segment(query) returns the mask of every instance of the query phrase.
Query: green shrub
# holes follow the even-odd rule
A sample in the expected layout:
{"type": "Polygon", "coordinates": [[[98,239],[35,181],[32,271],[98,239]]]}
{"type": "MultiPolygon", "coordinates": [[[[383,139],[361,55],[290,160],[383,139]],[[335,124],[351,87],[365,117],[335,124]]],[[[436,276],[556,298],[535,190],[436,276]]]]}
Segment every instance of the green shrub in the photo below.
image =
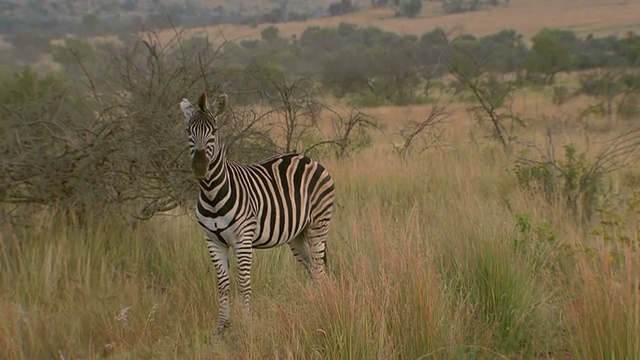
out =
{"type": "Polygon", "coordinates": [[[423,0],[405,0],[402,5],[402,11],[404,16],[412,18],[415,17],[420,14],[421,11],[423,6],[422,1],[423,0]]]}
{"type": "Polygon", "coordinates": [[[547,159],[546,161],[518,161],[513,170],[518,184],[522,187],[535,193],[542,193],[550,202],[561,198],[568,209],[575,215],[590,220],[598,204],[598,198],[603,186],[602,179],[607,170],[596,161],[588,158],[586,152],[579,153],[573,144],[564,146],[564,160],[547,159]]]}

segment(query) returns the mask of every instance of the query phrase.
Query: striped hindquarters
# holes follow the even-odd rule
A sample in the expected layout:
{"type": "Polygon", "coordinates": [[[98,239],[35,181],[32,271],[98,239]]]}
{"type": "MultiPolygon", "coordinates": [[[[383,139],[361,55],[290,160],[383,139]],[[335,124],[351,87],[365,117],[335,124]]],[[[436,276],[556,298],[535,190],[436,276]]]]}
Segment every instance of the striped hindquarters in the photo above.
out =
{"type": "Polygon", "coordinates": [[[297,154],[290,154],[271,158],[255,165],[245,166],[230,163],[229,170],[229,182],[239,193],[236,201],[244,198],[249,202],[246,207],[251,210],[257,221],[256,233],[254,237],[253,247],[260,248],[268,248],[284,244],[299,234],[311,223],[318,225],[330,222],[335,189],[333,181],[327,170],[319,163],[306,156],[297,154]]]}

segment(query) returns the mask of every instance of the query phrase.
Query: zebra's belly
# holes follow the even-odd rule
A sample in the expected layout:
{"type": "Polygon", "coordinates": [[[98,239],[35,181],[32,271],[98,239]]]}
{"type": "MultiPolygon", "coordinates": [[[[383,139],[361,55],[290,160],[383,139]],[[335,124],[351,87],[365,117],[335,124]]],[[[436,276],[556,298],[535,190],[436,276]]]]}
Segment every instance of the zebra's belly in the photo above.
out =
{"type": "MultiPolygon", "coordinates": [[[[238,241],[238,234],[243,233],[242,225],[245,221],[234,221],[233,217],[209,217],[197,216],[201,226],[208,237],[222,242],[234,248],[238,241]]],[[[286,228],[281,231],[277,226],[272,228],[269,224],[265,226],[258,225],[252,243],[252,247],[257,248],[269,248],[279,246],[285,244],[291,239],[299,234],[299,230],[295,229],[291,232],[286,228]]]]}
{"type": "Polygon", "coordinates": [[[277,234],[266,234],[259,238],[253,241],[252,248],[263,249],[281,246],[289,242],[295,236],[282,235],[284,236],[277,236],[277,234]]]}
{"type": "Polygon", "coordinates": [[[220,216],[216,216],[211,212],[206,216],[202,214],[197,209],[196,213],[198,221],[210,238],[216,239],[234,248],[239,241],[238,236],[245,232],[247,224],[252,223],[256,226],[252,241],[252,247],[257,248],[269,248],[279,246],[287,243],[300,234],[309,222],[309,217],[306,212],[289,214],[284,219],[277,215],[269,216],[264,216],[260,213],[254,215],[250,218],[246,218],[237,214],[230,212],[220,216]]]}
{"type": "Polygon", "coordinates": [[[252,246],[255,248],[269,248],[284,245],[297,236],[302,232],[308,221],[298,222],[294,222],[290,227],[288,222],[281,223],[277,220],[265,221],[265,223],[259,224],[256,230],[256,235],[252,246]]]}

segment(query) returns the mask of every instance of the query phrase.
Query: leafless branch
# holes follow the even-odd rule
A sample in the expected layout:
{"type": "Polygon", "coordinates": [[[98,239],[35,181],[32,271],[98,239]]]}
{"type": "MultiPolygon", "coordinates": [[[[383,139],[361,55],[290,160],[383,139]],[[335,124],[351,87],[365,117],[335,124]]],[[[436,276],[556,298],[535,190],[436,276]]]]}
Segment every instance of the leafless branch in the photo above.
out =
{"type": "Polygon", "coordinates": [[[416,140],[421,139],[425,142],[421,152],[429,148],[443,136],[443,130],[439,128],[446,120],[452,114],[450,110],[450,104],[444,103],[440,94],[431,106],[427,114],[423,116],[421,120],[409,120],[405,122],[399,133],[404,142],[400,146],[394,145],[395,151],[402,157],[406,156],[414,147],[416,140]]]}

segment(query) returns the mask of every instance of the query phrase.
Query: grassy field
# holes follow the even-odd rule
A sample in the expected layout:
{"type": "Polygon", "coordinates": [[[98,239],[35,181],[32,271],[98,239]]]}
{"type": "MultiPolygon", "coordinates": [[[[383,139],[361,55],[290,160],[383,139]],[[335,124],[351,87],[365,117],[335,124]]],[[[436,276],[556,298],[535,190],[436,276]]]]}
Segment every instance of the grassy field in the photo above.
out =
{"type": "MultiPolygon", "coordinates": [[[[508,6],[500,6],[480,11],[447,15],[443,14],[438,3],[426,2],[421,16],[414,19],[394,17],[394,10],[390,8],[371,9],[366,7],[357,12],[341,16],[273,25],[279,28],[282,37],[298,36],[310,26],[330,27],[337,26],[341,21],[363,26],[376,26],[388,31],[404,34],[419,35],[438,27],[453,35],[468,33],[480,36],[492,34],[505,29],[513,29],[528,38],[544,28],[563,28],[575,31],[584,37],[590,33],[599,36],[614,34],[622,36],[628,31],[640,32],[640,2],[628,0],[623,1],[613,0],[583,0],[561,1],[535,0],[511,0],[508,6]]],[[[253,27],[246,25],[226,25],[189,29],[185,34],[194,35],[207,35],[212,39],[222,40],[221,32],[227,40],[259,38],[261,30],[273,24],[263,24],[253,27]]],[[[175,35],[172,29],[159,31],[160,38],[168,41],[175,35]]]]}
{"type": "MultiPolygon", "coordinates": [[[[115,359],[541,359],[630,359],[640,354],[639,239],[639,208],[610,207],[610,212],[585,225],[573,217],[561,201],[550,201],[517,187],[512,171],[513,161],[491,142],[469,140],[470,121],[461,104],[446,126],[446,147],[401,159],[387,149],[401,118],[420,116],[424,108],[379,108],[371,111],[387,128],[375,137],[375,146],[349,160],[325,160],[337,186],[337,203],[328,247],[331,281],[316,292],[287,248],[257,251],[252,275],[253,298],[251,318],[243,321],[234,289],[232,326],[221,340],[210,338],[217,315],[215,276],[194,216],[161,216],[134,228],[117,220],[95,219],[82,227],[53,211],[33,221],[28,231],[5,226],[0,233],[0,346],[2,358],[115,359]]],[[[613,174],[607,181],[624,195],[638,190],[638,169],[628,168],[613,174]]],[[[586,137],[575,123],[557,130],[558,147],[569,141],[584,149],[586,137]]],[[[559,110],[546,104],[544,97],[531,95],[518,106],[532,115],[559,110]]],[[[594,145],[629,125],[620,123],[589,135],[594,145]]],[[[535,138],[542,128],[534,123],[524,136],[535,138]]],[[[578,100],[561,110],[572,112],[584,104],[578,100]]]]}

